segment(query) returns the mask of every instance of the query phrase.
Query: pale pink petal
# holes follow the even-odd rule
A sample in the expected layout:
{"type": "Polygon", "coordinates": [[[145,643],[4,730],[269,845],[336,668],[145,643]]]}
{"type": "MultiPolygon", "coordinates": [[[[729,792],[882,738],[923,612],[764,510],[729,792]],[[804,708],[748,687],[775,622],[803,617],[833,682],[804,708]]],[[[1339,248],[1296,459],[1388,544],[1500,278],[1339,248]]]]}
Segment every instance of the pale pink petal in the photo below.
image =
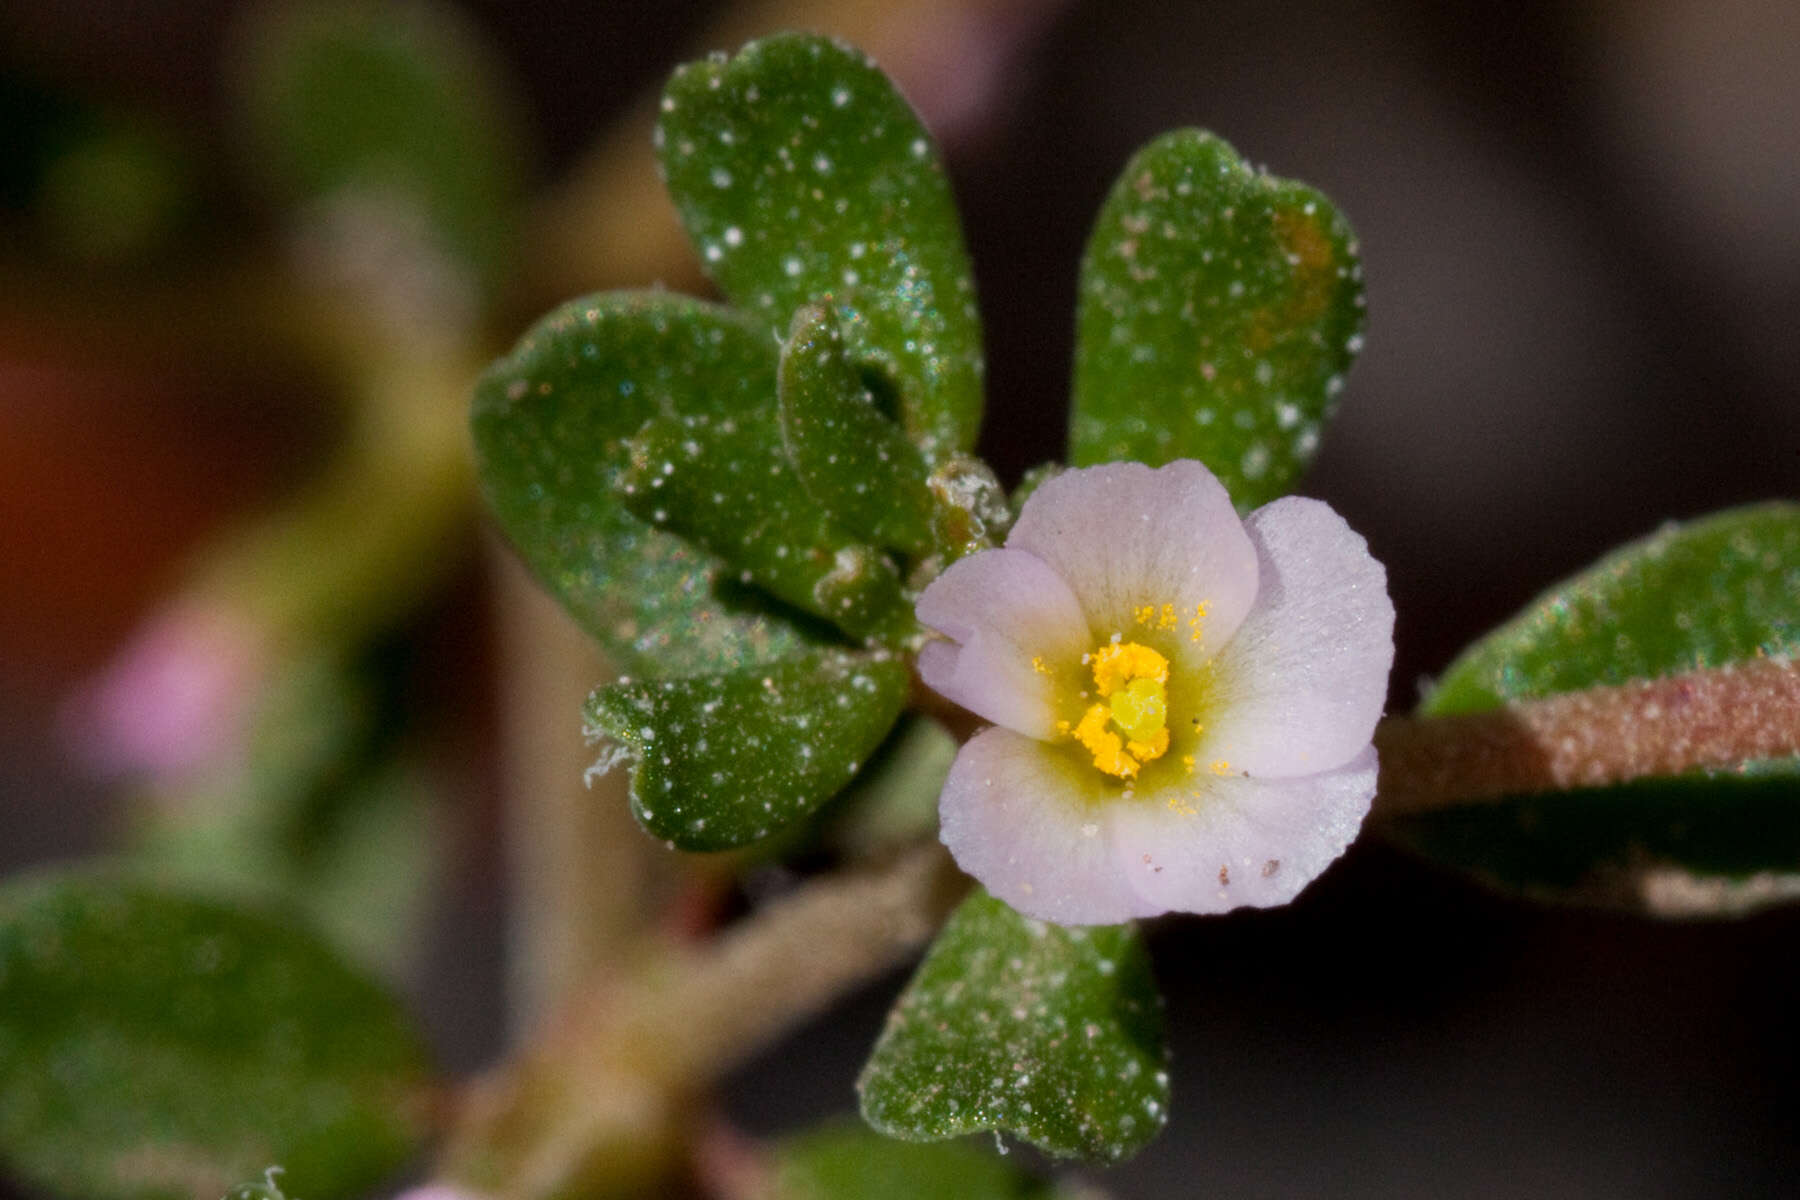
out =
{"type": "Polygon", "coordinates": [[[1107,829],[1106,815],[1117,792],[1102,782],[1106,777],[1061,751],[1005,729],[989,729],[966,743],[957,755],[940,797],[941,838],[961,867],[997,897],[1025,915],[1061,924],[1112,924],[1139,914],[1144,907],[1122,871],[1107,829]]]}
{"type": "Polygon", "coordinates": [[[1385,570],[1368,552],[1366,542],[1323,502],[1288,496],[1252,513],[1245,525],[1260,555],[1259,591],[1253,608],[1232,639],[1219,651],[1209,695],[1207,727],[1196,756],[1204,762],[1226,761],[1231,771],[1259,777],[1304,775],[1335,767],[1367,746],[1384,706],[1393,653],[1394,609],[1387,593],[1385,570]]]}
{"type": "Polygon", "coordinates": [[[1194,777],[1194,787],[1118,801],[1106,807],[1106,822],[1122,877],[1138,895],[1137,915],[1151,915],[1171,911],[1222,913],[1241,906],[1268,907],[1287,903],[1342,853],[1358,831],[1376,790],[1377,763],[1374,748],[1369,746],[1338,769],[1304,777],[1280,779],[1194,777]]]}
{"type": "Polygon", "coordinates": [[[1223,486],[1201,463],[1182,459],[1157,469],[1128,461],[1068,472],[1044,483],[1028,500],[1006,546],[1030,551],[1045,560],[1072,589],[1098,639],[1129,632],[1141,607],[1174,604],[1182,634],[1177,641],[1208,656],[1229,639],[1250,607],[1257,591],[1257,555],[1223,486]],[[1188,623],[1201,603],[1207,612],[1197,640],[1190,641],[1188,623]]]}
{"type": "Polygon", "coordinates": [[[953,640],[926,644],[918,660],[920,676],[929,687],[977,715],[1030,737],[1049,738],[1055,727],[1050,676],[1033,665],[1034,658],[1047,664],[1078,661],[1091,647],[1091,636],[1075,597],[1061,578],[1040,558],[1021,550],[996,548],[956,561],[924,590],[915,607],[919,620],[953,640]]]}

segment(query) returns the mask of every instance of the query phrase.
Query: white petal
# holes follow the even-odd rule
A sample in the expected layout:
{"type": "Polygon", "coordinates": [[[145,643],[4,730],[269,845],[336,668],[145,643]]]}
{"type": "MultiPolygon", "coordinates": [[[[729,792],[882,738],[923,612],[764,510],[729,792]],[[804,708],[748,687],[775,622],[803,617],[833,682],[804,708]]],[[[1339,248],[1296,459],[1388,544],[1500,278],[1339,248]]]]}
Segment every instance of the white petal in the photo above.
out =
{"type": "Polygon", "coordinates": [[[1050,738],[1055,724],[1050,676],[1032,666],[1034,657],[1048,663],[1077,662],[1091,647],[1090,633],[1074,594],[1049,565],[1033,554],[1012,548],[983,551],[954,563],[926,588],[915,606],[919,620],[954,640],[927,644],[919,656],[919,674],[926,684],[947,698],[986,719],[1031,737],[1050,738]]]}
{"type": "Polygon", "coordinates": [[[1072,589],[1099,641],[1116,632],[1128,634],[1137,609],[1173,603],[1184,634],[1197,604],[1206,604],[1206,616],[1196,648],[1206,656],[1232,636],[1257,592],[1257,556],[1223,486],[1200,462],[1180,459],[1155,470],[1139,463],[1117,463],[1070,471],[1046,482],[1029,497],[1006,545],[1030,551],[1047,561],[1072,589]]]}
{"type": "Polygon", "coordinates": [[[1145,796],[1108,805],[1106,812],[1121,871],[1139,897],[1139,915],[1174,911],[1218,914],[1242,906],[1268,907],[1287,903],[1339,856],[1358,831],[1376,790],[1377,762],[1372,745],[1345,765],[1316,775],[1289,779],[1205,778],[1198,783],[1195,796],[1145,796]]]}
{"type": "Polygon", "coordinates": [[[960,866],[997,897],[1025,915],[1062,924],[1113,924],[1140,914],[1145,909],[1121,871],[1112,841],[1107,835],[1106,813],[1117,806],[1100,773],[1047,745],[1003,729],[989,729],[961,747],[940,797],[940,837],[960,866]]]}
{"type": "Polygon", "coordinates": [[[1206,762],[1223,759],[1232,771],[1259,777],[1306,775],[1342,764],[1368,744],[1384,706],[1393,654],[1394,609],[1387,593],[1385,570],[1368,552],[1366,542],[1323,502],[1288,496],[1252,513],[1245,524],[1260,556],[1260,585],[1255,604],[1234,637],[1217,655],[1208,708],[1208,724],[1197,757],[1206,762]]]}

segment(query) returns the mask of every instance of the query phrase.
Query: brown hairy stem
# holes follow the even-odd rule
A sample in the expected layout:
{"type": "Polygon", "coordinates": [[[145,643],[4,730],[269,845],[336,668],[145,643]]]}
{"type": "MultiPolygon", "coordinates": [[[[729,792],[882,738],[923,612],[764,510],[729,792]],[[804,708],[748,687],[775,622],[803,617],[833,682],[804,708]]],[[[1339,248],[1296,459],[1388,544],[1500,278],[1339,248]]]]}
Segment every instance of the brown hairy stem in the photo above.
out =
{"type": "Polygon", "coordinates": [[[679,1149],[690,1097],[724,1072],[850,990],[903,961],[929,939],[967,888],[940,846],[917,847],[883,866],[817,880],[701,946],[651,944],[636,957],[635,965],[597,971],[580,999],[531,1051],[474,1085],[443,1158],[445,1176],[463,1188],[499,1198],[529,1198],[565,1194],[627,1194],[668,1170],[679,1149]]]}
{"type": "Polygon", "coordinates": [[[1389,817],[1522,794],[1615,784],[1647,777],[1675,775],[1702,768],[1732,768],[1746,761],[1800,755],[1800,662],[1761,658],[1730,666],[1517,703],[1490,712],[1431,718],[1392,717],[1382,722],[1375,735],[1382,769],[1374,816],[1389,817]]]}

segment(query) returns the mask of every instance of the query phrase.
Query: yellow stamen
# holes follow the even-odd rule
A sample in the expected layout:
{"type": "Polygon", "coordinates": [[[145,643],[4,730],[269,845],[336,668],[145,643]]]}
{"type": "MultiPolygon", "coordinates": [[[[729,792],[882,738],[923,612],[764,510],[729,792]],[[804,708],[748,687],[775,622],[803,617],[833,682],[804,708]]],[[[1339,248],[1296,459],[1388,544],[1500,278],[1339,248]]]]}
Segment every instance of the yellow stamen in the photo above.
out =
{"type": "Polygon", "coordinates": [[[1138,643],[1113,642],[1090,655],[1097,693],[1109,702],[1090,704],[1072,734],[1092,756],[1095,767],[1119,778],[1134,778],[1143,765],[1166,754],[1171,740],[1166,726],[1168,662],[1161,654],[1138,643]]]}
{"type": "Polygon", "coordinates": [[[1168,678],[1168,662],[1162,655],[1150,648],[1134,642],[1122,642],[1105,645],[1091,656],[1093,673],[1097,690],[1102,697],[1109,697],[1119,688],[1133,679],[1152,679],[1159,683],[1166,683],[1168,678]]]}

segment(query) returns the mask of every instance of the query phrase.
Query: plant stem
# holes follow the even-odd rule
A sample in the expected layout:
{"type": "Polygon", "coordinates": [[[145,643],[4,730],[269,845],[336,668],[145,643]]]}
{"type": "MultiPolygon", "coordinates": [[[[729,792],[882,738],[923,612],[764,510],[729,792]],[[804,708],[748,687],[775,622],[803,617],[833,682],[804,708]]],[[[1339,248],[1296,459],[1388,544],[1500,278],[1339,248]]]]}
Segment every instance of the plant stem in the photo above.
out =
{"type": "Polygon", "coordinates": [[[575,1007],[529,1053],[474,1086],[443,1158],[445,1176],[459,1187],[502,1198],[528,1200],[579,1191],[593,1195],[629,1194],[668,1170],[678,1155],[689,1096],[847,991],[899,963],[928,940],[967,886],[939,846],[915,847],[883,868],[819,879],[702,946],[647,944],[634,966],[600,971],[575,1007]]]}
{"type": "Polygon", "coordinates": [[[1747,761],[1800,754],[1800,663],[1762,658],[1736,665],[1521,702],[1488,712],[1431,718],[1392,717],[1382,722],[1375,737],[1381,760],[1380,786],[1373,813],[1389,817],[1528,793],[1617,784],[1646,777],[1675,775],[1703,768],[1732,768],[1747,761]]]}

